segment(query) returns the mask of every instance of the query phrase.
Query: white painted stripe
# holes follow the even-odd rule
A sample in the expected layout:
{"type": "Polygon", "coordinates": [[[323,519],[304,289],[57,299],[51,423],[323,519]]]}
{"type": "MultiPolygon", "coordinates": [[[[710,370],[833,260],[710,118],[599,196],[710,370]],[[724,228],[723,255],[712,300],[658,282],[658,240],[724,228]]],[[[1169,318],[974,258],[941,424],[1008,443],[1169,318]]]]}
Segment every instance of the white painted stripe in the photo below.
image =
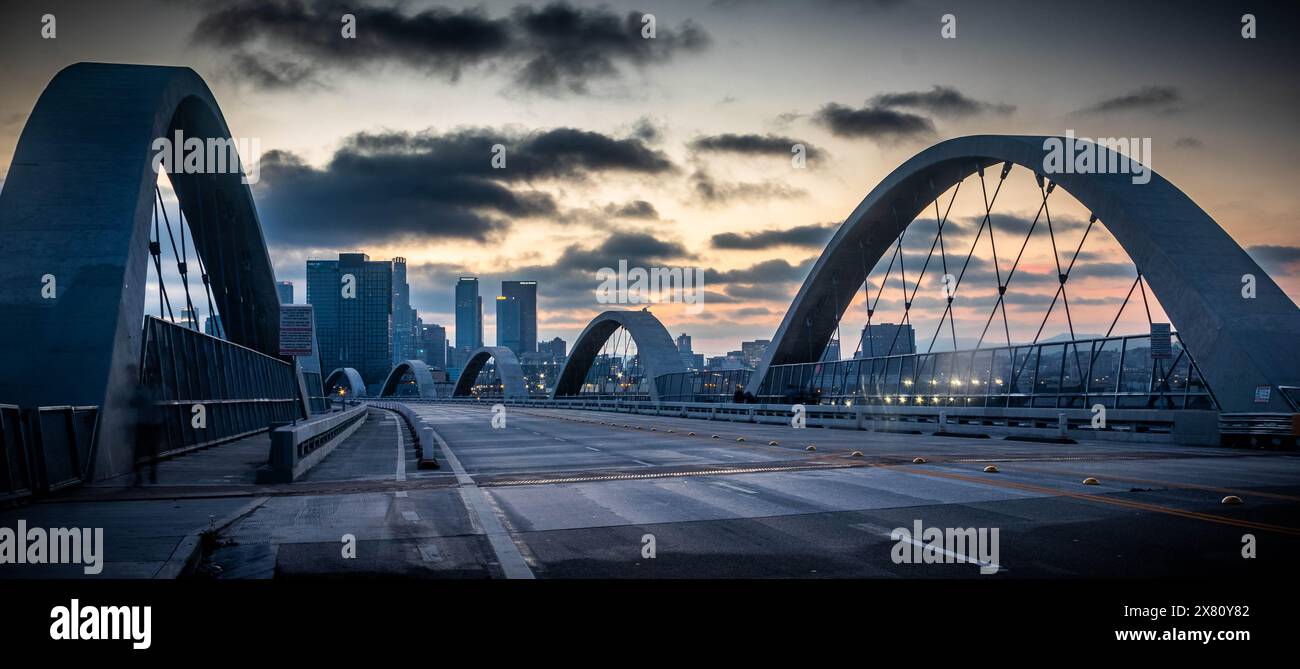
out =
{"type": "Polygon", "coordinates": [[[394,494],[398,498],[407,498],[408,496],[408,492],[406,491],[399,491],[394,494]]]}
{"type": "Polygon", "coordinates": [[[467,473],[452,450],[439,433],[431,428],[431,432],[456,476],[462,498],[465,502],[468,510],[476,517],[505,576],[510,579],[535,579],[534,574],[518,548],[491,507],[486,495],[467,473]]]}
{"type": "Polygon", "coordinates": [[[634,459],[632,461],[642,465],[645,466],[657,466],[652,463],[646,462],[642,460],[634,459]]]}
{"type": "Polygon", "coordinates": [[[587,445],[586,449],[594,452],[601,452],[601,449],[596,448],[588,446],[587,445]]]}
{"type": "Polygon", "coordinates": [[[994,573],[1010,570],[999,564],[982,561],[975,558],[951,551],[938,546],[932,546],[914,538],[904,538],[894,539],[892,532],[881,535],[893,540],[902,541],[923,549],[930,548],[936,549],[937,551],[958,561],[963,561],[980,566],[982,568],[992,568],[994,573]]]}
{"type": "Polygon", "coordinates": [[[406,481],[406,461],[404,449],[401,420],[395,411],[388,414],[393,418],[397,432],[396,471],[396,481],[406,481]]]}
{"type": "Polygon", "coordinates": [[[714,484],[723,487],[747,494],[757,494],[757,491],[749,489],[722,481],[715,481],[714,484]]]}
{"type": "Polygon", "coordinates": [[[417,513],[413,511],[403,511],[402,516],[407,520],[411,522],[419,522],[420,519],[417,513]]]}

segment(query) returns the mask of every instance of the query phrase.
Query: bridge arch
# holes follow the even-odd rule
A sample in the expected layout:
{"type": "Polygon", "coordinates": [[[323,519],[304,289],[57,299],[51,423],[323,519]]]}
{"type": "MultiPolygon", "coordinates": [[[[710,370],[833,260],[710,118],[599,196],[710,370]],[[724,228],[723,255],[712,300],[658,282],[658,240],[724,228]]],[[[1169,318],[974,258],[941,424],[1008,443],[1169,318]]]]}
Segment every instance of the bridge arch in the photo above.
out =
{"type": "Polygon", "coordinates": [[[435,383],[431,371],[425,362],[421,360],[405,360],[393,367],[381,388],[380,397],[388,397],[395,396],[398,385],[406,374],[410,374],[414,380],[419,398],[432,399],[437,397],[435,383]]]}
{"type": "Polygon", "coordinates": [[[661,322],[649,310],[627,311],[611,311],[601,313],[589,323],[574,343],[569,356],[560,372],[552,398],[578,395],[591,366],[607,340],[621,327],[627,330],[636,344],[638,355],[647,377],[651,379],[651,399],[657,402],[659,398],[658,388],[654,380],[665,374],[687,372],[671,336],[661,322]]]}
{"type": "Polygon", "coordinates": [[[324,389],[328,396],[333,388],[344,388],[346,397],[364,397],[368,392],[361,376],[355,368],[347,367],[334,369],[325,380],[324,389]]]}
{"type": "MultiPolygon", "coordinates": [[[[90,63],[78,63],[61,70],[42,92],[21,133],[0,200],[0,313],[0,369],[0,399],[25,405],[99,405],[95,472],[100,477],[131,470],[133,433],[126,407],[137,383],[135,366],[139,360],[157,175],[152,161],[154,139],[174,136],[226,142],[232,135],[209,88],[190,68],[90,63]],[[46,274],[56,278],[57,299],[43,299],[38,287],[46,274]],[[58,379],[33,384],[32,379],[58,379]]],[[[227,340],[268,355],[278,354],[278,303],[273,271],[250,190],[237,172],[188,174],[176,169],[170,179],[193,235],[193,245],[205,264],[227,340]]]]}
{"type": "Polygon", "coordinates": [[[527,399],[529,395],[522,367],[513,351],[506,347],[493,346],[479,348],[471,354],[458,379],[453,393],[453,397],[469,397],[478,375],[489,360],[492,360],[503,384],[504,398],[509,399],[527,399]]]}
{"type": "MultiPolygon", "coordinates": [[[[1152,170],[1149,183],[1135,184],[1130,173],[1045,175],[1093,212],[1141,271],[1225,411],[1288,411],[1277,389],[1278,385],[1300,385],[1300,311],[1281,289],[1216,222],[1180,190],[1152,170]],[[1256,277],[1256,299],[1243,299],[1241,289],[1245,275],[1256,277]],[[1266,404],[1253,401],[1256,387],[1273,386],[1272,399],[1266,404]]],[[[882,180],[845,220],[814,265],[778,329],[754,377],[761,381],[771,365],[814,362],[829,340],[852,297],[898,234],[940,195],[971,174],[998,163],[1023,166],[1041,175],[1048,151],[1043,147],[1047,137],[984,135],[947,140],[921,151],[882,180]]]]}

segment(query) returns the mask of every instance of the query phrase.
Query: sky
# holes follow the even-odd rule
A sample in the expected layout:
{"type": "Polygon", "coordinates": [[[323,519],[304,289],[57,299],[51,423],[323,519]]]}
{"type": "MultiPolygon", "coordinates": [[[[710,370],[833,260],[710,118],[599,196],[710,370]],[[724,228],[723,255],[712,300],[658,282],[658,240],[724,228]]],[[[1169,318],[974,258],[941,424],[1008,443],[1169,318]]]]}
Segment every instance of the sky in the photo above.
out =
{"type": "MultiPolygon", "coordinates": [[[[472,274],[483,281],[487,343],[495,339],[493,300],[503,279],[539,280],[539,338],[572,340],[604,305],[596,299],[601,267],[700,267],[705,273],[704,308],[697,314],[676,303],[652,307],[671,332],[692,334],[696,351],[716,356],[737,348],[742,340],[771,338],[809,269],[839,224],[880,180],[914,154],[941,140],[972,134],[1037,134],[1150,138],[1150,166],[1185,192],[1245,247],[1294,300],[1300,295],[1300,169],[1297,165],[1297,12],[1291,3],[1087,2],[871,0],[749,0],[614,2],[127,2],[9,2],[0,9],[0,179],[7,172],[19,135],[40,92],[58,70],[80,60],[190,66],[208,82],[235,137],[258,140],[260,181],[251,187],[278,279],[293,281],[303,302],[305,259],[352,251],[407,259],[413,306],[452,337],[455,277],[472,274]],[[1257,38],[1242,39],[1242,13],[1256,16],[1257,38]],[[41,38],[42,14],[55,15],[56,38],[41,38]],[[356,16],[356,40],[341,36],[342,15],[356,16]],[[492,168],[493,145],[505,146],[505,169],[492,168]],[[944,14],[955,16],[956,38],[942,37],[944,14]],[[654,15],[655,38],[644,39],[645,14],[654,15]],[[794,144],[806,147],[802,168],[791,161],[794,144]]],[[[920,347],[951,348],[937,266],[971,259],[955,312],[958,347],[974,346],[990,318],[997,282],[1042,200],[1028,171],[1014,171],[994,210],[999,260],[983,238],[973,243],[984,212],[977,181],[945,195],[945,244],[917,286],[936,227],[934,214],[923,215],[903,239],[906,288],[882,263],[841,324],[844,347],[853,350],[870,300],[877,322],[898,321],[906,293],[918,291],[911,314],[920,347]]],[[[1102,223],[1090,231],[1068,290],[1076,333],[1104,334],[1133,282],[1134,270],[1102,223]]],[[[1070,326],[1056,308],[1042,324],[1057,283],[1050,240],[1039,227],[1026,245],[1005,327],[1014,342],[1058,335],[1070,326]]],[[[1067,264],[1087,226],[1088,212],[1061,192],[1050,203],[1060,262],[1067,264]]],[[[1142,331],[1148,317],[1129,306],[1117,331],[1142,331]]]]}

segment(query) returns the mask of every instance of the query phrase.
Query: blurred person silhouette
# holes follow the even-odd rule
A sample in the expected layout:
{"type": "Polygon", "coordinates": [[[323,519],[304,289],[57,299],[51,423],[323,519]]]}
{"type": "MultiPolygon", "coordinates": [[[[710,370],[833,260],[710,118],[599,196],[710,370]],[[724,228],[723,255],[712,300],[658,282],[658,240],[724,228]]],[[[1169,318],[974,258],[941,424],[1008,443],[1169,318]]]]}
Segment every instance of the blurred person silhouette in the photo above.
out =
{"type": "Polygon", "coordinates": [[[163,422],[160,409],[157,404],[159,397],[156,389],[141,377],[138,366],[131,364],[128,368],[129,377],[136,382],[130,398],[131,419],[135,437],[134,462],[135,479],[134,484],[138,486],[143,484],[143,470],[147,464],[149,472],[149,483],[157,483],[157,463],[160,441],[163,434],[163,422]]]}

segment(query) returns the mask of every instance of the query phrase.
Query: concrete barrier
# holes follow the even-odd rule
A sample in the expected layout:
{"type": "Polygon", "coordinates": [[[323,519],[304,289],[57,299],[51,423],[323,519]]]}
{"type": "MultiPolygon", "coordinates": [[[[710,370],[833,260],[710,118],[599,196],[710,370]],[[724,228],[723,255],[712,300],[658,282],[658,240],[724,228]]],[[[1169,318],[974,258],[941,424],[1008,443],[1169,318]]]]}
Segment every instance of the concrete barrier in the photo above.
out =
{"type": "Polygon", "coordinates": [[[414,446],[418,457],[418,469],[440,469],[439,465],[436,459],[437,444],[432,429],[424,425],[417,415],[404,404],[399,402],[372,402],[368,403],[378,408],[394,411],[399,414],[409,427],[415,440],[414,446]]]}
{"type": "Polygon", "coordinates": [[[286,483],[293,482],[318,463],[340,443],[354,432],[364,421],[369,408],[365,403],[343,411],[296,423],[273,427],[270,434],[271,442],[269,462],[257,470],[256,483],[286,483]]]}

